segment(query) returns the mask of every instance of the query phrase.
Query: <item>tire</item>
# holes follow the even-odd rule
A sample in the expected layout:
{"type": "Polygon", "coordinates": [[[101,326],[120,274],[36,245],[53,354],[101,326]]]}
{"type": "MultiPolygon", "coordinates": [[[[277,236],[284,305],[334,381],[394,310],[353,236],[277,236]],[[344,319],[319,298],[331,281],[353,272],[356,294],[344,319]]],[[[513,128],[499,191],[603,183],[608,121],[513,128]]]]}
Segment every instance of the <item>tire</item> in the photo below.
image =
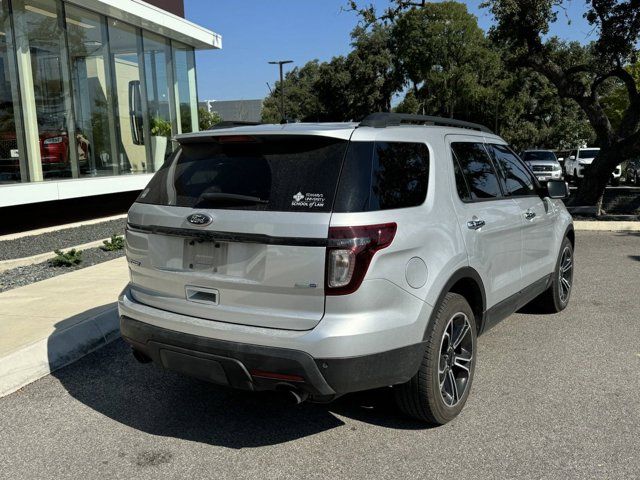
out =
{"type": "Polygon", "coordinates": [[[454,293],[447,293],[426,333],[426,349],[419,369],[413,378],[406,383],[394,387],[395,400],[400,410],[411,417],[435,426],[445,424],[455,418],[464,407],[471,388],[476,361],[477,341],[476,324],[473,311],[464,297],[454,293]],[[454,346],[447,341],[453,337],[457,344],[451,353],[454,346]],[[453,375],[455,382],[450,380],[453,375]]]}
{"type": "Polygon", "coordinates": [[[573,247],[569,238],[565,237],[561,245],[560,250],[553,275],[553,279],[549,288],[537,298],[533,300],[532,305],[543,313],[558,313],[564,310],[568,305],[571,295],[573,285],[574,263],[574,254],[573,247]],[[568,254],[568,264],[565,255],[565,254],[568,254]]]}

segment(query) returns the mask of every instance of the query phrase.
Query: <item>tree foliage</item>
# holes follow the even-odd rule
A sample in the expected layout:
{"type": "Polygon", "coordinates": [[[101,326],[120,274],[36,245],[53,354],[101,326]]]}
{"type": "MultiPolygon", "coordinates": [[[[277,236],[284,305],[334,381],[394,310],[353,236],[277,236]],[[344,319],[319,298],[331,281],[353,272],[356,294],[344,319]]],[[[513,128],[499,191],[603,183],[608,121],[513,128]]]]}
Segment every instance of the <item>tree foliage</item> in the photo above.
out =
{"type": "Polygon", "coordinates": [[[490,9],[496,20],[496,25],[492,28],[491,37],[512,53],[515,65],[532,69],[544,76],[555,88],[559,97],[573,101],[582,109],[594,130],[601,150],[579,190],[577,201],[586,204],[600,204],[608,178],[619,163],[640,153],[640,95],[637,84],[628,67],[637,63],[640,37],[640,2],[636,0],[619,1],[607,0],[587,0],[585,16],[594,29],[597,37],[591,44],[585,47],[564,43],[555,38],[547,39],[551,23],[558,21],[558,9],[564,6],[565,0],[490,0],[485,3],[490,9]],[[628,102],[617,123],[609,116],[605,102],[610,91],[620,86],[625,89],[628,102]]]}
{"type": "MultiPolygon", "coordinates": [[[[488,0],[484,3],[495,17],[495,25],[487,36],[463,3],[393,0],[388,8],[379,13],[373,6],[347,1],[348,8],[358,14],[360,21],[352,33],[352,50],[348,55],[336,57],[328,62],[313,61],[291,71],[285,79],[288,118],[302,121],[334,121],[357,120],[374,111],[390,111],[395,96],[403,97],[396,107],[397,111],[454,117],[486,124],[519,148],[569,148],[596,143],[603,150],[580,191],[579,201],[594,203],[601,195],[611,171],[624,159],[637,154],[640,148],[640,98],[638,83],[640,72],[637,61],[640,26],[640,1],[589,0],[585,4],[585,16],[594,28],[596,40],[586,46],[549,37],[550,24],[559,20],[559,13],[567,0],[488,0]]],[[[279,121],[280,83],[264,104],[263,121],[279,121]]]]}
{"type": "MultiPolygon", "coordinates": [[[[336,56],[329,62],[321,62],[313,60],[288,72],[284,80],[286,116],[288,120],[307,121],[346,121],[359,119],[372,111],[390,111],[392,95],[401,88],[401,81],[397,74],[392,50],[390,28],[380,25],[367,29],[357,26],[352,33],[352,51],[346,56],[336,56]]],[[[278,81],[272,94],[267,97],[263,105],[262,118],[263,122],[279,122],[282,117],[280,106],[282,87],[278,81]]]]}
{"type": "Polygon", "coordinates": [[[199,128],[200,131],[209,130],[214,126],[222,121],[222,117],[216,112],[211,112],[201,106],[198,110],[199,128]]]}

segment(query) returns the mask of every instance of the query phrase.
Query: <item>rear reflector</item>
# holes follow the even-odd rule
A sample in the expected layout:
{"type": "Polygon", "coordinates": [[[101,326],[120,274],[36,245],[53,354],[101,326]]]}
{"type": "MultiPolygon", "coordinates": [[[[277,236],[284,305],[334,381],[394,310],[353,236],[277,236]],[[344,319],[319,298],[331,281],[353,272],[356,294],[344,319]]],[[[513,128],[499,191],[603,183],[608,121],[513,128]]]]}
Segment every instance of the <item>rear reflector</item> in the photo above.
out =
{"type": "Polygon", "coordinates": [[[294,382],[304,382],[304,378],[300,376],[277,373],[272,372],[268,372],[255,369],[251,369],[250,373],[252,377],[278,380],[294,382]]]}

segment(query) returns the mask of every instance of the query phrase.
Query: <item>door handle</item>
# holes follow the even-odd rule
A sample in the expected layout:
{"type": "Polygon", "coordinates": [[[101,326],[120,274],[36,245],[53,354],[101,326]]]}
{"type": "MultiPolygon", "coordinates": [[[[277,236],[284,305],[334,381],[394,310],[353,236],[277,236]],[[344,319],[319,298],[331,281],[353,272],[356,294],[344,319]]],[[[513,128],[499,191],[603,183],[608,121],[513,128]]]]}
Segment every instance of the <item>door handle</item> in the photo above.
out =
{"type": "Polygon", "coordinates": [[[529,209],[525,212],[525,214],[524,215],[527,220],[532,220],[536,217],[536,213],[533,210],[529,209]]]}
{"type": "Polygon", "coordinates": [[[476,219],[474,219],[467,222],[467,227],[472,230],[477,230],[481,228],[486,224],[484,220],[476,219]]]}

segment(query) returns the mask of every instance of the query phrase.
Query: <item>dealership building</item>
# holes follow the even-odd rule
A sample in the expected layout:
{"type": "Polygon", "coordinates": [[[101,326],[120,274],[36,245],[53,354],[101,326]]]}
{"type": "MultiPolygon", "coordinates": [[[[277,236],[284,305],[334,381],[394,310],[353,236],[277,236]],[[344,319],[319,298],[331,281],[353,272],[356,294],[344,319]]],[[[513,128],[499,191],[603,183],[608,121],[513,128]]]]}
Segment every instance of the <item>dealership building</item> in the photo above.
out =
{"type": "Polygon", "coordinates": [[[184,19],[184,0],[0,0],[0,207],[140,190],[175,147],[170,139],[173,135],[198,130],[195,50],[221,48],[222,36],[184,19]]]}

